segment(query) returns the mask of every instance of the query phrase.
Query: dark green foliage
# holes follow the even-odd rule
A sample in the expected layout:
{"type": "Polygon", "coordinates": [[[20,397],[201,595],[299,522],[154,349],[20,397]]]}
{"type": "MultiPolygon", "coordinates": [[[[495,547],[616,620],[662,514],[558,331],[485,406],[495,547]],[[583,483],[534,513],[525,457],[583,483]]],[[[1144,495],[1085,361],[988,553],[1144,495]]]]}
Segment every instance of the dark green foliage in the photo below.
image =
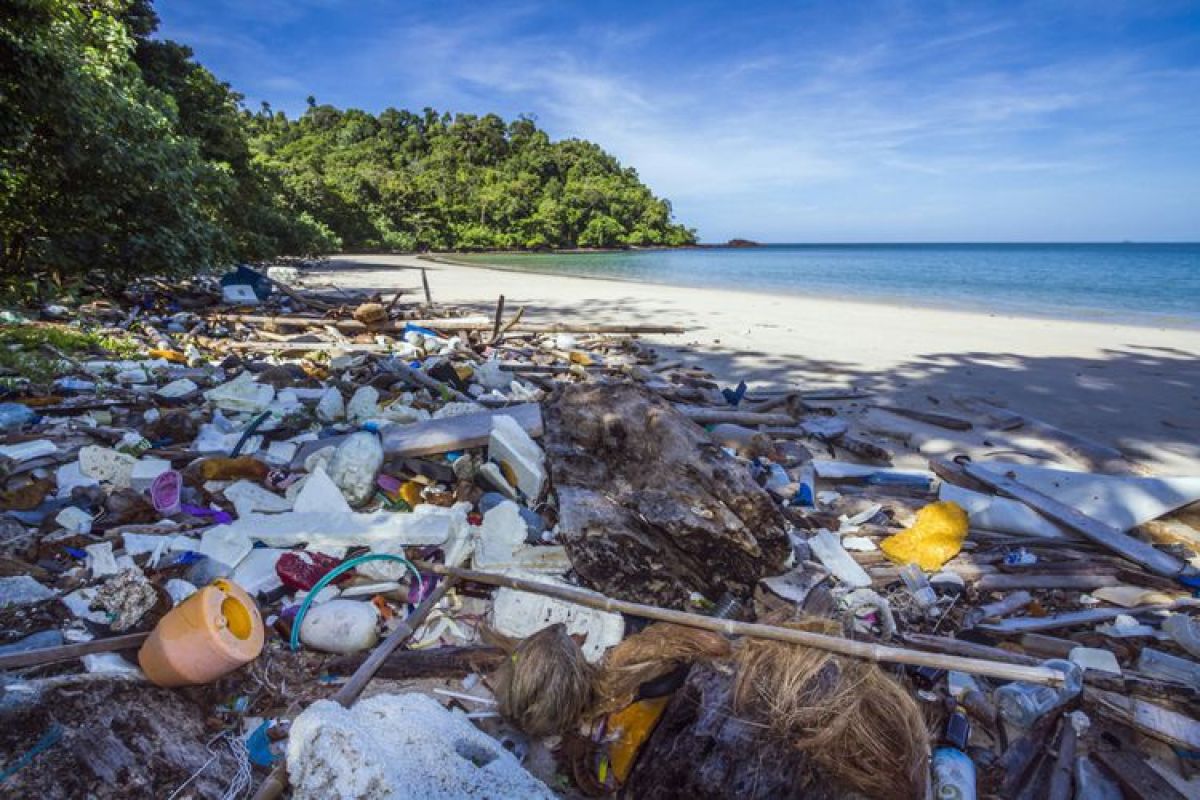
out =
{"type": "Polygon", "coordinates": [[[344,248],[393,250],[580,247],[689,244],[695,232],[671,222],[671,208],[597,145],[577,140],[553,142],[528,118],[506,123],[498,117],[387,110],[378,115],[310,103],[297,121],[264,107],[258,114],[242,110],[241,97],[194,60],[187,46],[150,38],[159,23],[149,0],[3,0],[0,13],[0,290],[43,294],[83,283],[112,287],[136,275],[182,273],[285,254],[306,255],[344,248]]]}
{"type": "Polygon", "coordinates": [[[353,109],[343,111],[311,100],[307,111],[297,121],[265,109],[248,117],[259,161],[281,175],[294,204],[336,232],[347,249],[419,250],[424,249],[520,249],[694,244],[695,232],[672,222],[669,202],[654,196],[633,171],[592,143],[576,140],[553,142],[526,117],[507,124],[496,115],[440,114],[428,108],[421,115],[389,108],[377,116],[353,109]]]}

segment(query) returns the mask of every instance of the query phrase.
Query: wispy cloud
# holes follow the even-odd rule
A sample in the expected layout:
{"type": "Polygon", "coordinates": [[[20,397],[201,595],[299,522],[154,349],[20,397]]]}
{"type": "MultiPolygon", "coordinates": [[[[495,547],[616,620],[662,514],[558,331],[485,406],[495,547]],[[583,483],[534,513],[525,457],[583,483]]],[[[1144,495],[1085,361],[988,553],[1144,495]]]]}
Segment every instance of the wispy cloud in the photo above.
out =
{"type": "MultiPolygon", "coordinates": [[[[711,239],[741,232],[776,239],[842,229],[863,238],[897,238],[898,227],[956,225],[971,209],[997,213],[996,197],[1027,197],[1007,213],[1014,227],[1040,204],[1064,203],[1064,237],[1086,238],[1079,226],[1090,223],[1070,210],[1070,192],[1096,191],[1098,176],[1140,172],[1166,192],[1200,171],[1200,113],[1190,99],[1200,95],[1197,31],[1169,24],[1150,33],[1126,34],[1109,11],[1097,30],[1087,7],[1062,4],[967,6],[944,19],[927,14],[923,5],[889,2],[860,7],[725,9],[723,5],[638,6],[638,15],[604,4],[583,11],[536,1],[507,7],[366,4],[370,25],[346,22],[356,11],[333,0],[286,3],[238,3],[237,14],[256,18],[264,29],[227,36],[213,20],[193,21],[181,36],[202,52],[220,52],[252,76],[223,75],[253,98],[257,91],[296,113],[309,91],[323,101],[376,109],[389,105],[477,112],[533,113],[553,135],[593,138],[633,166],[711,239]],[[303,52],[291,53],[278,45],[297,35],[303,52]],[[340,20],[322,32],[318,18],[340,20]],[[895,208],[897,196],[911,198],[904,209],[895,208]],[[916,208],[940,220],[913,218],[916,208]],[[304,33],[291,33],[306,18],[304,33]]],[[[1200,235],[1200,220],[1172,199],[1163,220],[1200,235]]],[[[1164,11],[1129,8],[1122,14],[1149,14],[1138,22],[1150,30],[1164,11]]]]}

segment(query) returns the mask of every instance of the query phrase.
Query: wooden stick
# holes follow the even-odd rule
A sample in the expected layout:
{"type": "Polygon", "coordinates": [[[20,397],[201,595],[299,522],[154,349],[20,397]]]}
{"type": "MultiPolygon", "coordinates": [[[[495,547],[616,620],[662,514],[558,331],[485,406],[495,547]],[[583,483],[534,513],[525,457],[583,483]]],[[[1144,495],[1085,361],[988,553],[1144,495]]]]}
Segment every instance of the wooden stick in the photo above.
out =
{"type": "Polygon", "coordinates": [[[727,620],[615,599],[573,587],[548,584],[511,576],[443,566],[439,564],[419,564],[417,569],[456,577],[462,580],[509,588],[555,598],[586,607],[675,623],[718,632],[733,636],[746,636],[794,643],[869,661],[929,666],[971,673],[1011,681],[1017,680],[1054,686],[1064,683],[1064,674],[1054,669],[928,653],[770,625],[727,620]]]}
{"type": "Polygon", "coordinates": [[[952,430],[961,431],[971,430],[973,426],[971,422],[956,417],[894,406],[877,404],[868,404],[868,407],[877,409],[928,424],[952,430]]]}
{"type": "MultiPolygon", "coordinates": [[[[962,472],[992,489],[1020,501],[1048,519],[1076,531],[1086,538],[1157,574],[1169,577],[1177,576],[1185,566],[1180,560],[1087,515],[1006,475],[1000,475],[968,462],[958,465],[962,472]]],[[[946,469],[953,468],[943,462],[946,469]]]]}
{"type": "MultiPolygon", "coordinates": [[[[321,327],[327,324],[333,324],[343,331],[356,332],[401,332],[407,324],[439,330],[491,331],[494,321],[485,317],[459,317],[398,320],[376,326],[369,327],[358,321],[349,319],[331,321],[327,318],[224,314],[213,314],[208,318],[220,321],[259,325],[269,324],[284,327],[321,327]]],[[[678,334],[688,332],[686,327],[671,325],[626,324],[594,324],[557,322],[541,324],[514,324],[513,329],[523,332],[546,333],[678,334]]]]}
{"type": "Polygon", "coordinates": [[[431,293],[427,277],[427,273],[425,268],[421,268],[421,275],[422,283],[426,304],[428,306],[433,306],[431,293]]]}
{"type": "Polygon", "coordinates": [[[1014,634],[1057,629],[1097,623],[1113,619],[1121,615],[1135,616],[1139,614],[1163,610],[1168,610],[1188,604],[1185,600],[1173,603],[1145,605],[1132,608],[1113,608],[1091,609],[1042,617],[1025,617],[1011,618],[992,623],[983,622],[976,626],[979,630],[996,634],[1014,634]]]}
{"type": "Polygon", "coordinates": [[[434,378],[423,371],[413,368],[399,359],[391,359],[386,362],[386,369],[391,372],[400,375],[407,381],[428,389],[436,395],[446,394],[459,402],[473,402],[473,399],[462,392],[434,378]]]}
{"type": "MultiPolygon", "coordinates": [[[[446,594],[457,582],[457,578],[451,577],[444,581],[419,604],[412,614],[385,639],[357,669],[354,673],[330,699],[348,708],[353,705],[362,691],[391,653],[409,638],[446,594]]],[[[260,785],[253,796],[253,800],[273,800],[281,795],[287,786],[287,768],[285,759],[277,765],[260,785]]]]}
{"type": "Polygon", "coordinates": [[[779,426],[793,424],[794,420],[790,415],[781,413],[761,413],[741,411],[731,408],[713,408],[692,405],[676,404],[675,408],[693,421],[701,425],[727,423],[745,425],[774,425],[779,426]]]}
{"type": "Polygon", "coordinates": [[[149,631],[99,639],[86,642],[31,650],[0,655],[0,671],[54,663],[76,659],[88,654],[110,652],[140,647],[149,635],[149,631]]]}
{"type": "Polygon", "coordinates": [[[505,298],[503,294],[500,294],[498,300],[495,315],[492,336],[490,341],[495,342],[499,341],[502,324],[502,320],[505,302],[505,298]]]}
{"type": "Polygon", "coordinates": [[[1076,732],[1069,716],[1063,716],[1061,723],[1061,734],[1059,739],[1056,757],[1052,770],[1050,784],[1046,796],[1047,800],[1070,800],[1076,752],[1077,738],[1076,732]]]}

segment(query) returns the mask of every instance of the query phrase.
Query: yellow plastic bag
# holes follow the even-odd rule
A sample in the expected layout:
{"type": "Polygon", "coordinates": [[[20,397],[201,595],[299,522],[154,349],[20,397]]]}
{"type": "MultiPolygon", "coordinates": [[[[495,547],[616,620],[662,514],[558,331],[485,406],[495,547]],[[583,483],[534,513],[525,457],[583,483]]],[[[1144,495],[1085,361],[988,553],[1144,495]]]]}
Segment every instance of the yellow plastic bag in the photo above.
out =
{"type": "Polygon", "coordinates": [[[926,506],[919,511],[914,526],[881,541],[880,547],[889,558],[901,564],[915,563],[926,571],[937,571],[949,560],[959,553],[968,531],[968,515],[958,504],[948,501],[939,501],[926,506]]]}

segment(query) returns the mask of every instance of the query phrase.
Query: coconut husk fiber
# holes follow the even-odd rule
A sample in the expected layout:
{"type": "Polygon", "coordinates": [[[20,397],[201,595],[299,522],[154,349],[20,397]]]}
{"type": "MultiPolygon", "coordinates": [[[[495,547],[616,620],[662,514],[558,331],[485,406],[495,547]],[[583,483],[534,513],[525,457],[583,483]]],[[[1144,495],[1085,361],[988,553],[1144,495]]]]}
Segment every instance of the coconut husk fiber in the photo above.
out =
{"type": "MultiPolygon", "coordinates": [[[[733,692],[734,711],[769,727],[772,732],[806,754],[823,772],[846,786],[871,797],[924,798],[928,752],[928,734],[920,708],[905,689],[876,664],[794,644],[746,638],[739,643],[735,656],[738,667],[733,692]]],[[[840,625],[829,620],[810,618],[789,627],[840,635],[840,625]]]]}
{"type": "Polygon", "coordinates": [[[592,704],[595,670],[587,661],[578,643],[568,633],[562,623],[550,626],[519,642],[493,675],[494,692],[499,713],[528,735],[539,737],[561,734],[577,728],[583,713],[592,704]]]}
{"type": "Polygon", "coordinates": [[[682,665],[700,660],[714,660],[728,657],[732,650],[729,641],[719,633],[668,623],[654,623],[640,632],[625,639],[607,652],[596,682],[596,702],[589,715],[598,718],[629,706],[637,698],[639,686],[672,673],[682,665]]]}

